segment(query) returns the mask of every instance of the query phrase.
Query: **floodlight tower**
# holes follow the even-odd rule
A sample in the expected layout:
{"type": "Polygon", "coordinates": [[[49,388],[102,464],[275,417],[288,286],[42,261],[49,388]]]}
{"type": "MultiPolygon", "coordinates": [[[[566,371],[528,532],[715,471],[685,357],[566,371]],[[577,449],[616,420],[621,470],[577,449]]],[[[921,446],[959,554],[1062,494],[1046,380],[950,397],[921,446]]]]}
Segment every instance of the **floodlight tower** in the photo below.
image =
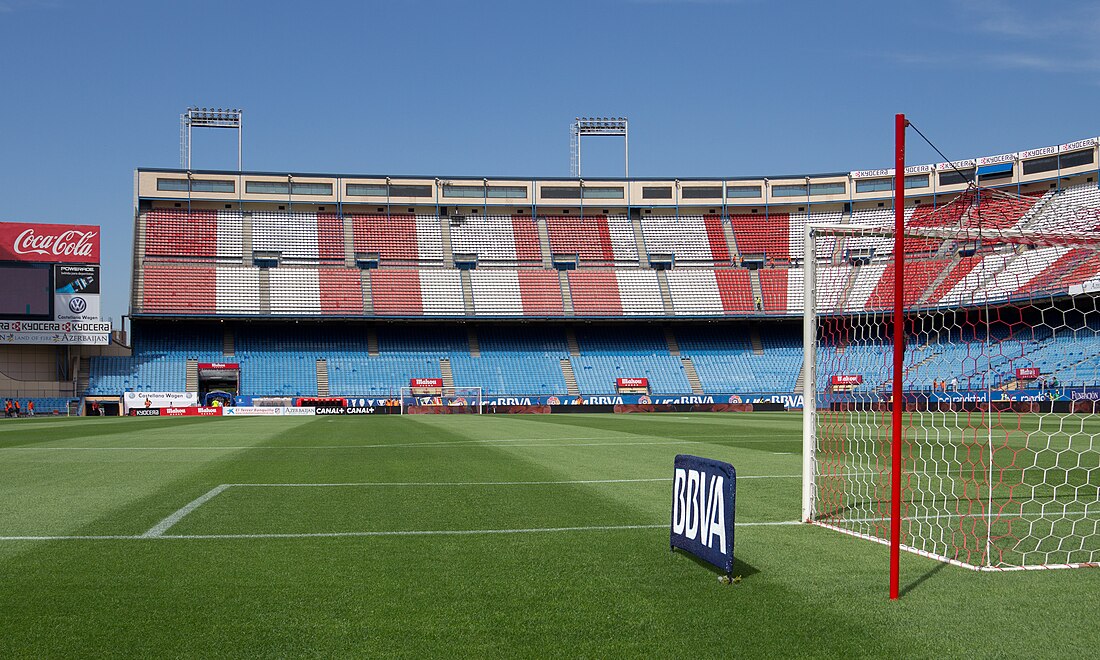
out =
{"type": "Polygon", "coordinates": [[[192,128],[220,128],[237,130],[237,172],[242,171],[242,136],[243,114],[240,109],[233,109],[189,107],[180,117],[180,151],[181,167],[191,170],[191,134],[192,128]]]}
{"type": "Polygon", "coordinates": [[[581,177],[581,140],[583,136],[622,136],[624,140],[624,177],[629,179],[629,154],[628,121],[625,117],[612,118],[576,117],[571,125],[570,136],[571,140],[571,176],[577,178],[581,177]]]}

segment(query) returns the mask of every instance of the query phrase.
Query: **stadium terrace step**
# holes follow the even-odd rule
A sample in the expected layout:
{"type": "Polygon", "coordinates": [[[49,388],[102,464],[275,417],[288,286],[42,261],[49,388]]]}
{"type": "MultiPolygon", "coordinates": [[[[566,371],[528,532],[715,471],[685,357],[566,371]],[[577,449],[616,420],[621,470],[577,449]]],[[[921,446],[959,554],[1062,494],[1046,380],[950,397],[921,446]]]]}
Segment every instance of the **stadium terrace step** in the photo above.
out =
{"type": "Polygon", "coordinates": [[[642,222],[640,217],[634,217],[630,219],[640,262],[643,266],[649,263],[648,254],[645,243],[642,227],[642,222]]]}
{"type": "Polygon", "coordinates": [[[675,314],[674,306],[667,276],[667,271],[663,270],[658,270],[654,272],[656,274],[665,314],[671,316],[675,314]]]}
{"type": "Polygon", "coordinates": [[[571,291],[567,271],[562,270],[558,271],[559,285],[562,297],[564,314],[567,316],[574,316],[574,310],[571,291]]]}
{"type": "Polygon", "coordinates": [[[369,357],[379,357],[380,353],[379,348],[379,342],[377,332],[375,328],[372,326],[367,329],[367,351],[369,357]]]}
{"type": "MultiPolygon", "coordinates": [[[[542,266],[545,268],[551,268],[552,264],[552,253],[550,245],[549,235],[546,220],[543,218],[538,218],[536,222],[542,258],[542,266]]],[[[571,314],[571,305],[568,312],[571,314]]]]}
{"type": "Polygon", "coordinates": [[[443,216],[438,219],[440,226],[443,260],[444,267],[454,267],[454,256],[451,238],[451,225],[449,216],[443,216]]]}
{"type": "Polygon", "coordinates": [[[197,392],[199,388],[198,369],[198,361],[195,359],[187,359],[185,366],[185,387],[187,392],[197,392]]]}
{"type": "Polygon", "coordinates": [[[223,334],[223,348],[222,350],[223,356],[230,357],[235,356],[235,345],[234,334],[232,328],[226,327],[223,334]]]}
{"type": "Polygon", "coordinates": [[[454,380],[451,362],[449,358],[443,358],[439,360],[440,372],[444,388],[453,390],[454,386],[454,380]]]}
{"type": "Polygon", "coordinates": [[[324,358],[316,360],[317,395],[322,397],[326,397],[330,394],[327,362],[324,358]]]}
{"type": "Polygon", "coordinates": [[[571,327],[567,327],[565,330],[566,341],[568,350],[570,356],[580,356],[581,354],[579,343],[576,336],[575,330],[571,327]]]}
{"type": "Polygon", "coordinates": [[[799,394],[803,393],[804,387],[804,383],[805,369],[803,364],[799,370],[798,375],[796,379],[793,391],[795,394],[799,394]]]}
{"type": "Polygon", "coordinates": [[[682,357],[681,362],[683,366],[684,374],[691,387],[693,394],[700,395],[704,394],[704,389],[701,381],[693,363],[690,357],[682,357]]]}
{"type": "Polygon", "coordinates": [[[373,298],[373,292],[371,276],[371,270],[364,269],[360,271],[360,276],[362,292],[362,301],[364,314],[374,315],[373,298]]]}
{"type": "Polygon", "coordinates": [[[575,376],[574,370],[570,360],[564,358],[560,360],[560,367],[567,386],[567,393],[572,396],[580,396],[580,391],[575,376]]]}
{"type": "Polygon", "coordinates": [[[466,316],[473,316],[475,313],[475,304],[471,279],[471,271],[466,269],[462,269],[459,271],[462,294],[464,311],[466,316]]]}
{"type": "Polygon", "coordinates": [[[468,349],[471,357],[480,357],[481,355],[479,340],[476,330],[473,326],[468,326],[467,331],[468,349]]]}
{"type": "Polygon", "coordinates": [[[761,280],[758,269],[751,269],[749,272],[750,283],[753,297],[753,308],[755,312],[760,314],[764,313],[763,296],[763,290],[761,280]]]}
{"type": "Polygon", "coordinates": [[[750,339],[753,355],[764,355],[764,350],[758,326],[753,325],[750,329],[750,339]]]}
{"type": "Polygon", "coordinates": [[[671,327],[665,325],[664,330],[664,335],[668,348],[669,354],[672,356],[677,357],[681,355],[679,344],[671,327]]]}

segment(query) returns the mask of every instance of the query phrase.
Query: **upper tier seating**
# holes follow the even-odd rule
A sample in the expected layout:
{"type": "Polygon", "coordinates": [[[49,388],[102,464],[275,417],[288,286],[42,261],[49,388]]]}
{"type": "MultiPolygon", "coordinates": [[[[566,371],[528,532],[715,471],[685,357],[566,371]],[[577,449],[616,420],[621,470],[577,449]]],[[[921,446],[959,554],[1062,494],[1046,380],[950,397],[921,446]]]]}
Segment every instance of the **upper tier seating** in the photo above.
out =
{"type": "Polygon", "coordinates": [[[448,219],[453,254],[477,254],[479,263],[487,265],[517,265],[538,266],[542,263],[537,224],[533,218],[521,215],[509,216],[493,216],[465,215],[460,220],[448,219]]]}
{"type": "Polygon", "coordinates": [[[791,257],[790,242],[790,217],[788,213],[774,213],[762,214],[734,214],[729,216],[738,251],[743,256],[764,254],[768,263],[779,264],[789,263],[791,257]]]}
{"type": "Polygon", "coordinates": [[[631,223],[625,216],[610,216],[598,215],[590,216],[586,214],[583,218],[579,216],[548,216],[544,218],[546,225],[552,254],[576,254],[581,262],[590,265],[621,265],[638,266],[638,258],[637,245],[631,223]]]}
{"type": "Polygon", "coordinates": [[[675,216],[651,215],[642,217],[641,223],[646,250],[650,254],[673,254],[676,263],[688,265],[723,263],[730,263],[730,255],[721,220],[718,216],[675,216]]]}
{"type": "Polygon", "coordinates": [[[442,236],[439,217],[434,216],[397,214],[391,215],[351,215],[355,253],[378,253],[382,265],[410,265],[443,263],[442,236]]]}

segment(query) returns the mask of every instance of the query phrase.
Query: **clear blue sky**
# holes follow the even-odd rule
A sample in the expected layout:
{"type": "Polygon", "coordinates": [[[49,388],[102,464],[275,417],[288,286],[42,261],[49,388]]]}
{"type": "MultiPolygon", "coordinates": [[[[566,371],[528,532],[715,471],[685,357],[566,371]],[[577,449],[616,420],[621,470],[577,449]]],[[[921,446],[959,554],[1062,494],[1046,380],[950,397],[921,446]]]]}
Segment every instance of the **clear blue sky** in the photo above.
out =
{"type": "MultiPolygon", "coordinates": [[[[1032,148],[1100,135],[1099,4],[1092,2],[778,2],[763,0],[608,0],[529,2],[311,2],[0,0],[0,220],[89,223],[103,225],[106,314],[116,319],[127,311],[130,263],[132,179],[134,167],[178,166],[178,116],[188,105],[240,107],[246,111],[244,169],[308,172],[458,175],[568,176],[568,123],[576,115],[624,115],[631,121],[631,173],[636,176],[732,176],[843,171],[890,165],[893,113],[904,112],[953,159],[1032,148]]],[[[195,168],[233,168],[236,163],[229,134],[195,135],[195,168]]],[[[585,142],[585,176],[621,175],[621,142],[611,139],[585,142]]],[[[909,162],[935,162],[931,152],[914,144],[909,162]]]]}

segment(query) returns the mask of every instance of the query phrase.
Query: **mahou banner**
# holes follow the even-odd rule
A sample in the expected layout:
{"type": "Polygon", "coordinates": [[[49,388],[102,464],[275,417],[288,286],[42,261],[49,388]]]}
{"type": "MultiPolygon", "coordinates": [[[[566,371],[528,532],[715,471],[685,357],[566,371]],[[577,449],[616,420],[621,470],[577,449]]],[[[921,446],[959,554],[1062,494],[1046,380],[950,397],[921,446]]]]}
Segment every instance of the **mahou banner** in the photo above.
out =
{"type": "Polygon", "coordinates": [[[0,261],[60,262],[71,263],[98,264],[100,260],[100,230],[99,226],[17,223],[0,223],[0,261]]]}

